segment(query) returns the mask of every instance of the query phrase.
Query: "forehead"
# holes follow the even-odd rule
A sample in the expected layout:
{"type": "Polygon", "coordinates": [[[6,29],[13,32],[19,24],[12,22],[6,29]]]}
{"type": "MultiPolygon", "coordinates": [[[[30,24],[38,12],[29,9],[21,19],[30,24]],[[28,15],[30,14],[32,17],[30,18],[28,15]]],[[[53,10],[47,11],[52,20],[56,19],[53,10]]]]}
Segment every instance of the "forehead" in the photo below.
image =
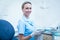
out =
{"type": "Polygon", "coordinates": [[[32,7],[32,5],[28,3],[23,6],[25,7],[32,7]]]}

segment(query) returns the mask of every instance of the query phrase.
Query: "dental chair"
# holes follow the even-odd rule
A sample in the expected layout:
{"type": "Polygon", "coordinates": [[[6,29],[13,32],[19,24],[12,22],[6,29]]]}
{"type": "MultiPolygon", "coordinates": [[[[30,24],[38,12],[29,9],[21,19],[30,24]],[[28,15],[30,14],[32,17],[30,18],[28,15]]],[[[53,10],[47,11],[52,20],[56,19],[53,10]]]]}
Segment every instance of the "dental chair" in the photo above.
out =
{"type": "Polygon", "coordinates": [[[0,40],[16,40],[12,38],[14,38],[14,36],[15,32],[13,27],[8,21],[4,20],[0,20],[0,40]]]}

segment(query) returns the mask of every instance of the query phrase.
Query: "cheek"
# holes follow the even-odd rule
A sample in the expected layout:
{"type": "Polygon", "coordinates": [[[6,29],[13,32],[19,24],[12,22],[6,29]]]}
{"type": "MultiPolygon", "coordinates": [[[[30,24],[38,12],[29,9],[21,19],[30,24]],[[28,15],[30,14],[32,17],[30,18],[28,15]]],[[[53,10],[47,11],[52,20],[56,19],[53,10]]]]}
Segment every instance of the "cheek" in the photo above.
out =
{"type": "Polygon", "coordinates": [[[25,12],[30,14],[31,12],[31,10],[26,10],[25,12]]]}
{"type": "Polygon", "coordinates": [[[26,15],[30,15],[31,14],[31,10],[26,10],[28,9],[24,10],[23,9],[23,13],[26,15]]]}

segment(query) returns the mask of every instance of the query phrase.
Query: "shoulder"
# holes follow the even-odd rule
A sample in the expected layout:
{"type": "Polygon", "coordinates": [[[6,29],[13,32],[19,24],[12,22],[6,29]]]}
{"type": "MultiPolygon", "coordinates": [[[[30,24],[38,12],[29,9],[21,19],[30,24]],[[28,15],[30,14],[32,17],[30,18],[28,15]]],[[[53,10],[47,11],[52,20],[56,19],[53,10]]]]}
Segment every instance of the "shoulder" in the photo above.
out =
{"type": "Polygon", "coordinates": [[[25,22],[23,18],[21,18],[18,20],[18,24],[25,24],[25,22]]]}
{"type": "Polygon", "coordinates": [[[18,22],[17,28],[18,26],[18,29],[23,28],[25,28],[25,24],[24,21],[20,20],[18,22]]]}
{"type": "Polygon", "coordinates": [[[23,23],[24,25],[24,21],[23,20],[19,20],[18,23],[21,24],[23,23]]]}

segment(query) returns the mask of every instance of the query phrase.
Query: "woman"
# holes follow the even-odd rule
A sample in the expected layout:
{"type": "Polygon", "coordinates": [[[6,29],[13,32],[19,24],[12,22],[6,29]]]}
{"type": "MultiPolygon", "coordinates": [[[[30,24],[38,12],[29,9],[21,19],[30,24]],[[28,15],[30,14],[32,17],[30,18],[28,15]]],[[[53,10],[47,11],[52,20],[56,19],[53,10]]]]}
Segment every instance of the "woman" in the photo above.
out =
{"type": "Polygon", "coordinates": [[[29,15],[31,14],[32,10],[32,6],[31,2],[24,2],[22,5],[22,7],[23,17],[19,20],[18,25],[19,38],[21,40],[35,40],[35,36],[41,35],[42,30],[41,32],[41,30],[35,31],[34,32],[35,28],[34,23],[31,21],[29,15]]]}

